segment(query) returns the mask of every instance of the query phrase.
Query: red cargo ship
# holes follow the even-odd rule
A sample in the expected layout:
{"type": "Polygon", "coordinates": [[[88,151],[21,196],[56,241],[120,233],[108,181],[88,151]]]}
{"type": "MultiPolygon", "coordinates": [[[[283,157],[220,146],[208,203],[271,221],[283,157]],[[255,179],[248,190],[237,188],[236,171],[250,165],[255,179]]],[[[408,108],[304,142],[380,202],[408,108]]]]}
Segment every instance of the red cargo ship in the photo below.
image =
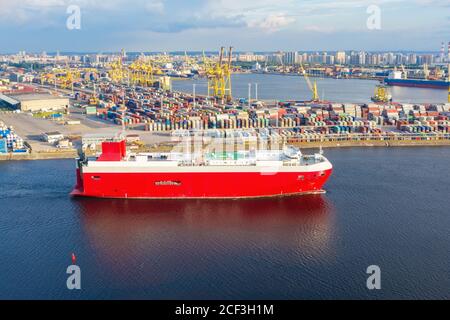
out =
{"type": "Polygon", "coordinates": [[[88,158],[83,155],[77,162],[77,183],[71,194],[77,196],[112,198],[158,199],[165,198],[247,198],[281,196],[324,192],[322,188],[332,172],[332,165],[322,154],[304,155],[296,148],[286,147],[282,150],[261,150],[213,153],[127,153],[125,141],[111,141],[102,143],[102,153],[97,157],[88,158]]]}

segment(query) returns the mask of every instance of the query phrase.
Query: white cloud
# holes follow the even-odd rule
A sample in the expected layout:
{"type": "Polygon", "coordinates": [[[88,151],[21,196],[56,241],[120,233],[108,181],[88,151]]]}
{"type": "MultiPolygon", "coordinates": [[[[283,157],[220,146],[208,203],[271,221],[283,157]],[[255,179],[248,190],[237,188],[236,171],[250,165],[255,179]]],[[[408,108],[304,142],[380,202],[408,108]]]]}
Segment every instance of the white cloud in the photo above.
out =
{"type": "Polygon", "coordinates": [[[47,23],[46,19],[49,14],[55,12],[58,8],[61,9],[61,14],[65,14],[64,8],[68,6],[70,1],[64,0],[19,0],[15,1],[5,0],[0,0],[0,18],[4,21],[17,24],[23,24],[32,20],[33,19],[40,20],[41,23],[47,23]]]}
{"type": "Polygon", "coordinates": [[[341,0],[337,1],[327,0],[199,0],[194,3],[184,0],[0,0],[0,25],[10,25],[25,24],[38,27],[44,25],[62,25],[60,21],[66,17],[66,7],[70,4],[75,4],[81,7],[83,15],[91,29],[96,28],[108,29],[111,22],[120,20],[123,24],[123,28],[135,32],[141,30],[150,30],[161,33],[174,32],[180,32],[193,29],[199,30],[238,28],[244,32],[244,28],[249,27],[251,33],[258,29],[271,33],[286,29],[296,32],[303,30],[314,32],[331,33],[345,29],[356,31],[360,29],[355,21],[365,21],[366,17],[364,8],[371,4],[377,4],[383,7],[401,8],[407,4],[412,7],[427,6],[434,7],[438,5],[445,6],[449,4],[450,0],[341,0]]]}
{"type": "Polygon", "coordinates": [[[65,14],[65,8],[71,5],[79,5],[82,10],[96,10],[101,13],[120,12],[126,8],[137,7],[141,12],[156,13],[160,14],[164,12],[164,2],[167,0],[137,0],[133,1],[127,0],[14,0],[0,0],[0,18],[9,22],[16,23],[24,23],[36,20],[42,21],[46,20],[48,21],[56,16],[65,14]]]}
{"type": "Polygon", "coordinates": [[[295,19],[285,14],[280,13],[278,14],[271,14],[261,20],[251,21],[248,24],[249,27],[257,27],[267,31],[268,32],[273,32],[278,31],[284,27],[296,21],[295,20],[295,19]]]}

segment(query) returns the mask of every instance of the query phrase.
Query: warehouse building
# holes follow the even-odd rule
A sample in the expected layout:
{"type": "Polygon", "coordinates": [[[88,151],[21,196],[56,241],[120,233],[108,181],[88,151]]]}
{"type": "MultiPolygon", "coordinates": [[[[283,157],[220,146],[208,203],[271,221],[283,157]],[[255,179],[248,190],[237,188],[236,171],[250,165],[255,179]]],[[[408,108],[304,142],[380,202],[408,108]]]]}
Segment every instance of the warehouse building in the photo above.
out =
{"type": "Polygon", "coordinates": [[[28,93],[26,94],[20,94],[5,96],[0,96],[1,104],[8,106],[12,109],[19,109],[26,112],[53,111],[62,110],[68,109],[69,104],[69,99],[64,97],[59,97],[44,93],[28,93]]]}
{"type": "Polygon", "coordinates": [[[53,144],[59,141],[64,139],[64,135],[57,131],[53,132],[47,132],[42,134],[42,140],[49,143],[53,144]]]}
{"type": "Polygon", "coordinates": [[[0,109],[9,109],[14,110],[19,109],[20,102],[14,99],[3,94],[0,94],[0,109]]]}
{"type": "Polygon", "coordinates": [[[96,145],[101,145],[102,142],[109,141],[114,141],[117,137],[117,133],[95,133],[93,134],[85,134],[82,138],[82,145],[83,149],[85,149],[91,146],[95,148],[96,145]]]}

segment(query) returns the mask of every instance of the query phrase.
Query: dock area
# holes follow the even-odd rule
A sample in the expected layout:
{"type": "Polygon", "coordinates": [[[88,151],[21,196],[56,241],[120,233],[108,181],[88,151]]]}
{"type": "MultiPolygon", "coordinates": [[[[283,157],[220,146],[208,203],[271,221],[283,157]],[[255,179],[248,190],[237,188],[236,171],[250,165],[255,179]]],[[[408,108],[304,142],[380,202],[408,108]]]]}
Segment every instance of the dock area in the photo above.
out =
{"type": "MultiPolygon", "coordinates": [[[[255,145],[271,143],[279,145],[289,144],[302,148],[369,147],[420,146],[441,146],[450,145],[449,120],[448,105],[404,105],[384,106],[380,105],[362,106],[351,104],[312,104],[292,102],[277,106],[256,106],[249,109],[232,109],[224,110],[211,106],[185,114],[177,125],[169,120],[158,120],[161,114],[178,111],[184,107],[172,102],[158,112],[149,113],[149,119],[155,118],[149,122],[143,116],[133,118],[140,120],[125,124],[119,120],[123,118],[119,112],[114,112],[116,118],[112,119],[105,114],[112,112],[99,110],[94,114],[86,114],[83,107],[71,105],[68,113],[56,118],[39,117],[32,113],[0,112],[0,121],[27,146],[26,152],[0,152],[0,160],[34,160],[75,158],[81,148],[86,148],[81,141],[85,135],[108,136],[120,134],[123,130],[128,135],[140,141],[140,148],[146,147],[151,149],[168,151],[177,146],[183,136],[199,136],[223,139],[234,139],[242,147],[252,141],[255,145]],[[191,115],[192,112],[207,112],[206,116],[191,115]],[[59,135],[55,141],[50,141],[48,135],[59,135]]],[[[137,116],[138,110],[131,103],[127,113],[137,116]]]]}
{"type": "MultiPolygon", "coordinates": [[[[394,103],[386,88],[380,85],[376,86],[376,95],[368,103],[351,103],[343,101],[327,101],[319,96],[317,85],[310,81],[306,73],[302,73],[312,93],[311,100],[258,100],[258,87],[249,83],[248,98],[233,98],[231,85],[232,63],[232,46],[226,52],[222,46],[220,55],[224,60],[203,60],[203,70],[195,75],[207,81],[208,95],[201,95],[196,92],[195,83],[191,94],[172,90],[171,77],[163,73],[158,76],[148,71],[156,65],[150,56],[142,56],[128,62],[121,57],[112,57],[110,63],[98,68],[68,67],[64,69],[32,71],[20,84],[4,80],[4,88],[0,97],[0,160],[11,160],[75,158],[80,150],[96,152],[104,137],[120,134],[127,137],[131,150],[152,149],[168,149],[176,147],[183,137],[198,137],[228,142],[243,147],[253,144],[253,148],[265,144],[273,144],[279,147],[288,144],[303,148],[354,147],[431,146],[450,145],[450,94],[448,101],[439,103],[394,103]]],[[[5,75],[18,70],[5,71],[5,75]]]]}

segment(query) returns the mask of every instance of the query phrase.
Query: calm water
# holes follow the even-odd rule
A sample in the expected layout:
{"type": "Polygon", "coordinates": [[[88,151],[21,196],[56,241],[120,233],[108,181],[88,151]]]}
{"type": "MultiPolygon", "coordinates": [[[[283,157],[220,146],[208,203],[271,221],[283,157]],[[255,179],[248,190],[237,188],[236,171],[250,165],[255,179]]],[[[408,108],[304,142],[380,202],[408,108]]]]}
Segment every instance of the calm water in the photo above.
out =
{"type": "MultiPolygon", "coordinates": [[[[280,75],[244,74],[236,74],[232,76],[232,88],[234,97],[248,98],[248,83],[252,83],[252,99],[255,95],[255,88],[254,83],[258,83],[258,98],[262,99],[277,100],[307,100],[311,98],[311,93],[304,79],[298,76],[280,75]]],[[[316,78],[321,98],[327,99],[332,101],[341,102],[365,103],[370,102],[370,97],[374,95],[374,90],[379,81],[348,79],[316,78]]],[[[390,91],[393,97],[394,101],[406,103],[443,103],[447,102],[447,91],[438,89],[390,87],[390,91]]],[[[207,95],[207,82],[203,79],[197,80],[185,80],[173,81],[173,89],[192,93],[193,83],[197,83],[196,93],[207,95]]]]}
{"type": "Polygon", "coordinates": [[[120,298],[184,299],[201,298],[276,298],[294,299],[307,298],[450,298],[450,180],[450,148],[446,147],[424,148],[359,148],[327,150],[326,154],[334,164],[335,171],[326,187],[328,193],[324,195],[262,200],[217,201],[150,201],[71,199],[68,195],[74,182],[74,162],[69,160],[24,162],[0,162],[0,294],[0,298],[93,298],[97,299],[120,298]],[[66,268],[71,263],[71,252],[76,252],[82,272],[82,291],[73,292],[66,289],[66,268]],[[366,267],[373,264],[380,265],[382,272],[382,291],[371,292],[366,289],[366,267]]]}

